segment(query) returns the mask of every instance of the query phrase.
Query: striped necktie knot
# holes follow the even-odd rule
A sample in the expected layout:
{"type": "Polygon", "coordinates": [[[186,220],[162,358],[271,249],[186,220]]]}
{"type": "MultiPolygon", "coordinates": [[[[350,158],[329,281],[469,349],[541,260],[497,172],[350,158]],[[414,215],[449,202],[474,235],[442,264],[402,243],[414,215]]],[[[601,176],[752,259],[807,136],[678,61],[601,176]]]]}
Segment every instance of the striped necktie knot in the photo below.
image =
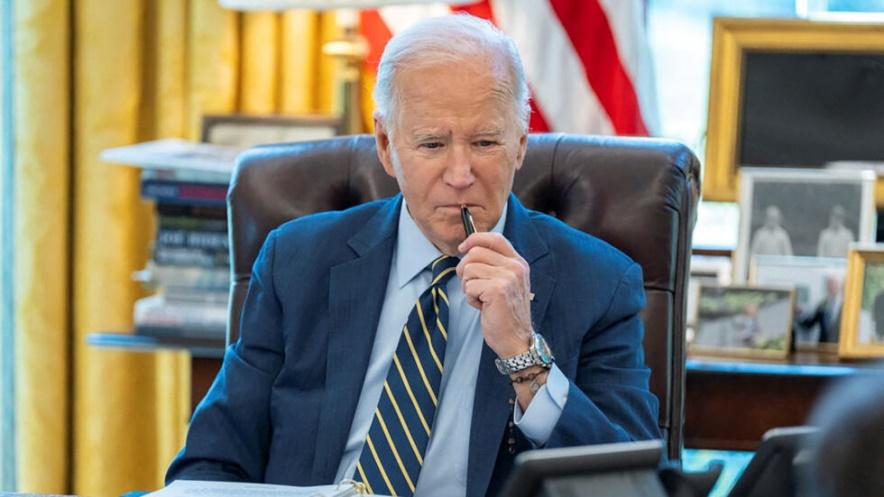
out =
{"type": "Polygon", "coordinates": [[[459,258],[450,256],[442,255],[434,260],[429,266],[429,268],[432,272],[432,282],[431,286],[439,286],[444,287],[449,279],[455,274],[456,265],[460,262],[459,258]]]}

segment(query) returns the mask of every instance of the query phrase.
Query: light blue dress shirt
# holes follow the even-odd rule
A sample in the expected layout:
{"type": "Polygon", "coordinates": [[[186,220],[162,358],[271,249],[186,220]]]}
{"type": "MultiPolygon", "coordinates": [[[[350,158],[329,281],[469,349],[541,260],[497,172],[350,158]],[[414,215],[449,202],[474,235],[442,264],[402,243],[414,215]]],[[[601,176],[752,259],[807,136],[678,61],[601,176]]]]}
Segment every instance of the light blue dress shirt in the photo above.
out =
{"type": "MultiPolygon", "coordinates": [[[[483,342],[479,311],[467,303],[459,277],[449,279],[446,289],[449,300],[449,325],[439,403],[424,461],[416,486],[415,497],[436,495],[465,496],[471,422],[478,369],[483,342]]],[[[411,217],[403,200],[399,218],[398,235],[393,254],[386,292],[366,375],[343,455],[336,476],[336,481],[352,478],[380,396],[381,390],[401,335],[401,329],[419,296],[430,286],[431,272],[425,268],[442,253],[424,236],[411,217]]],[[[557,367],[553,366],[546,383],[536,394],[528,409],[523,413],[516,402],[513,420],[526,437],[536,446],[544,445],[558,420],[567,399],[568,381],[557,367]]],[[[500,219],[492,231],[502,234],[507,211],[505,207],[500,219]]]]}

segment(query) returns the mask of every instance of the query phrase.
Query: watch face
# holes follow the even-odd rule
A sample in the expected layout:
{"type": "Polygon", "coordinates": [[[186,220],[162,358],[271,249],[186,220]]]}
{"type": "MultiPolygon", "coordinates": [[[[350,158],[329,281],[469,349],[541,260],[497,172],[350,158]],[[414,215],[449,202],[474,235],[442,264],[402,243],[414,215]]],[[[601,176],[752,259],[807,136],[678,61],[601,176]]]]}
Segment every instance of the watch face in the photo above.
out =
{"type": "Polygon", "coordinates": [[[552,363],[554,359],[552,352],[546,342],[544,338],[539,334],[535,334],[535,350],[538,356],[543,363],[547,365],[552,363]]]}

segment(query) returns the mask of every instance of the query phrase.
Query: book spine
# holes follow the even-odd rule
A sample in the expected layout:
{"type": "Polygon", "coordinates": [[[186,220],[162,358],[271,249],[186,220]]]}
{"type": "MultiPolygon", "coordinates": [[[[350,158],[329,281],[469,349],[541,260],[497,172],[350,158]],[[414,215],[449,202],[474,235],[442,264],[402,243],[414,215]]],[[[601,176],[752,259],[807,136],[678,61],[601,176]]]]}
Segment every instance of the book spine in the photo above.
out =
{"type": "Polygon", "coordinates": [[[181,328],[211,330],[224,330],[228,316],[227,306],[223,303],[209,303],[170,301],[160,295],[140,299],[136,302],[134,320],[136,328],[151,327],[181,328]]]}
{"type": "Polygon", "coordinates": [[[227,307],[229,300],[229,290],[213,290],[191,289],[185,289],[173,287],[161,289],[161,294],[166,302],[175,303],[183,305],[202,304],[217,305],[227,307]]]}
{"type": "Polygon", "coordinates": [[[143,180],[141,184],[141,193],[143,197],[150,198],[169,203],[175,203],[193,205],[220,206],[226,205],[227,186],[210,183],[190,183],[162,180],[143,180]]]}
{"type": "Polygon", "coordinates": [[[228,268],[229,264],[229,255],[227,249],[195,248],[181,247],[158,245],[153,249],[153,261],[158,264],[172,266],[194,266],[208,268],[228,268]]]}
{"type": "Polygon", "coordinates": [[[230,172],[203,171],[199,170],[169,169],[148,169],[146,168],[141,170],[141,177],[142,181],[151,180],[158,180],[184,182],[211,183],[227,185],[230,180],[230,172]]]}
{"type": "Polygon", "coordinates": [[[160,228],[157,233],[157,247],[169,247],[199,249],[220,250],[228,251],[229,243],[226,232],[201,231],[189,230],[160,228]]]}
{"type": "Polygon", "coordinates": [[[150,281],[160,288],[192,289],[223,291],[229,288],[230,278],[229,270],[225,268],[210,268],[187,266],[173,266],[152,264],[150,268],[150,281]]]}
{"type": "Polygon", "coordinates": [[[162,201],[157,201],[156,206],[156,210],[159,215],[166,217],[188,217],[202,219],[222,220],[226,222],[227,219],[226,206],[219,206],[191,205],[175,203],[169,203],[162,201]]]}
{"type": "Polygon", "coordinates": [[[158,225],[160,229],[177,229],[197,231],[219,232],[223,233],[227,233],[227,223],[226,219],[212,219],[190,216],[174,216],[162,214],[158,216],[158,225]]]}

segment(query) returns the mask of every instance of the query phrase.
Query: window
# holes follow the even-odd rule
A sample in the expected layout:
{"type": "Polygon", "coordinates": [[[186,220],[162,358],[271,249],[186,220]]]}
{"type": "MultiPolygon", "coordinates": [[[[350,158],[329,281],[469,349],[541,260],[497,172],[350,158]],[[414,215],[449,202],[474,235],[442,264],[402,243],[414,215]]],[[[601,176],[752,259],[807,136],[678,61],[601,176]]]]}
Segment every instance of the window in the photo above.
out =
{"type": "Polygon", "coordinates": [[[648,0],[648,37],[654,63],[660,120],[659,135],[678,140],[688,145],[702,159],[704,150],[712,35],[712,19],[719,16],[742,17],[795,17],[795,0],[745,0],[738,2],[727,0],[648,0]]]}
{"type": "Polygon", "coordinates": [[[738,17],[762,17],[795,18],[799,13],[810,18],[867,21],[880,21],[884,15],[884,0],[745,0],[738,2],[727,0],[648,0],[648,37],[654,63],[660,120],[659,135],[678,140],[688,145],[700,158],[704,156],[711,46],[712,40],[712,19],[719,16],[738,17]]]}
{"type": "Polygon", "coordinates": [[[13,491],[15,487],[15,398],[14,365],[13,265],[13,171],[12,87],[12,31],[13,19],[11,11],[13,0],[0,0],[0,491],[13,491]]]}

